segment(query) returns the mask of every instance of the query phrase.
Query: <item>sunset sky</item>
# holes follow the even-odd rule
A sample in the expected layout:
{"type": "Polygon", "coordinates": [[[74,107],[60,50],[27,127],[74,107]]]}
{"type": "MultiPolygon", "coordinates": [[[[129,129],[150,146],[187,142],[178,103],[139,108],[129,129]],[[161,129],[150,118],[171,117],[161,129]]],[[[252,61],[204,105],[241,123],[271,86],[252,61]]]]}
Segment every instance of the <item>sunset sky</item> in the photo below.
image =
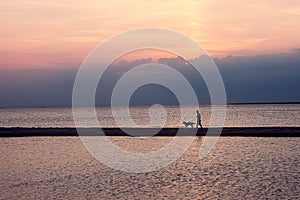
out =
{"type": "Polygon", "coordinates": [[[180,0],[166,1],[157,0],[147,1],[132,0],[120,1],[102,1],[96,0],[90,1],[68,0],[61,1],[57,0],[48,1],[36,0],[0,1],[1,44],[0,49],[0,68],[47,68],[51,67],[60,68],[78,67],[89,51],[102,41],[120,32],[142,27],[158,27],[172,29],[183,33],[196,41],[206,49],[211,56],[220,57],[231,55],[238,56],[242,55],[247,56],[251,55],[287,52],[300,48],[300,1],[290,0],[247,0],[243,1],[233,0],[222,1],[212,0],[192,0],[184,1],[180,0]]]}

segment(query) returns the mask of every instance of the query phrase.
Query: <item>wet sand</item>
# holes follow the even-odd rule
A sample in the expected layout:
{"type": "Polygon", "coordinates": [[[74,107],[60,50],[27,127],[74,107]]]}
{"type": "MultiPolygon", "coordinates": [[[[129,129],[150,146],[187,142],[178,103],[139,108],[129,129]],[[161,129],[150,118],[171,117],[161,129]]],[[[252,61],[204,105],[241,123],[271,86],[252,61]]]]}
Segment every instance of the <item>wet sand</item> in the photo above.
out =
{"type": "MultiPolygon", "coordinates": [[[[220,136],[229,136],[252,137],[300,137],[300,127],[227,127],[223,128],[220,136]]],[[[0,137],[18,137],[41,136],[79,136],[75,128],[0,128],[0,137]]],[[[131,133],[131,135],[136,136],[153,136],[153,135],[153,133],[158,132],[154,136],[175,136],[177,134],[178,128],[165,128],[161,129],[157,128],[124,128],[123,130],[119,128],[104,128],[102,129],[106,136],[130,136],[126,133],[131,133]]],[[[204,128],[203,130],[198,129],[198,131],[194,128],[182,128],[182,136],[214,136],[219,135],[221,129],[215,128],[210,128],[209,134],[206,133],[208,129],[204,128]]],[[[90,128],[80,128],[81,132],[88,136],[99,136],[98,131],[100,129],[90,128]]]]}

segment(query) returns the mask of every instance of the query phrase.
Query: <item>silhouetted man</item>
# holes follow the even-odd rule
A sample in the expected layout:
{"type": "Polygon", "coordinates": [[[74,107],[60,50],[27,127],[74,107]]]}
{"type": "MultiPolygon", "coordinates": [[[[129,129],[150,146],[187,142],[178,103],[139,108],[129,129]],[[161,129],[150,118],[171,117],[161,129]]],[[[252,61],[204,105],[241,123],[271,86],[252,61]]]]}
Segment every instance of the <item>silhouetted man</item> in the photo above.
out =
{"type": "Polygon", "coordinates": [[[197,115],[197,126],[196,126],[198,130],[199,124],[201,128],[202,131],[203,129],[201,122],[201,115],[199,111],[199,110],[196,111],[197,115]]]}

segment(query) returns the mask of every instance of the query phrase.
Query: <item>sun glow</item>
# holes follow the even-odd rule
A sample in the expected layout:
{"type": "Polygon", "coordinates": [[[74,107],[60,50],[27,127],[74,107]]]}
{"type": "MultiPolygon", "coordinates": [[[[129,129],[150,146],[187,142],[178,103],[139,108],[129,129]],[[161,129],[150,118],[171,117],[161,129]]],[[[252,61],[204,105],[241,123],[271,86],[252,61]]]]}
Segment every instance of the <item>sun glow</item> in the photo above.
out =
{"type": "Polygon", "coordinates": [[[98,1],[94,0],[86,2],[75,0],[60,1],[56,0],[50,1],[18,0],[14,1],[0,1],[1,44],[0,51],[1,55],[0,68],[17,67],[29,68],[52,67],[77,67],[91,49],[104,40],[120,32],[141,27],[157,27],[166,28],[178,31],[192,38],[206,49],[210,55],[220,57],[231,55],[250,55],[263,53],[282,52],[300,47],[300,17],[299,13],[300,7],[300,2],[290,0],[286,1],[272,1],[268,0],[256,1],[247,0],[242,2],[234,0],[225,1],[209,0],[202,1],[196,0],[182,1],[178,0],[169,2],[157,1],[139,1],[135,0],[121,1],[98,1]]]}

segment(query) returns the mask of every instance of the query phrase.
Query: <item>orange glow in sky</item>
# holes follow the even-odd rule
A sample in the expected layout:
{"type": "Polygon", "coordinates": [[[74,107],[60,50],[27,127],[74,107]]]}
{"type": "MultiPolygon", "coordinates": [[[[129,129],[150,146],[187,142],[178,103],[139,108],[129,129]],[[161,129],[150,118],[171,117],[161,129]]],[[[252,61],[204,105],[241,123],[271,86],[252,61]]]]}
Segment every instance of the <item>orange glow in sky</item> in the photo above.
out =
{"type": "Polygon", "coordinates": [[[222,1],[214,0],[190,0],[184,1],[180,0],[166,1],[157,0],[147,1],[132,0],[120,1],[113,0],[109,1],[53,0],[15,0],[13,1],[0,1],[0,8],[1,39],[0,54],[0,68],[22,67],[26,68],[59,67],[77,67],[92,48],[102,41],[123,31],[143,27],[158,27],[171,29],[181,32],[196,41],[213,56],[220,57],[231,55],[249,55],[275,53],[289,51],[300,47],[300,1],[288,0],[247,0],[243,1],[233,0],[222,1]]]}

